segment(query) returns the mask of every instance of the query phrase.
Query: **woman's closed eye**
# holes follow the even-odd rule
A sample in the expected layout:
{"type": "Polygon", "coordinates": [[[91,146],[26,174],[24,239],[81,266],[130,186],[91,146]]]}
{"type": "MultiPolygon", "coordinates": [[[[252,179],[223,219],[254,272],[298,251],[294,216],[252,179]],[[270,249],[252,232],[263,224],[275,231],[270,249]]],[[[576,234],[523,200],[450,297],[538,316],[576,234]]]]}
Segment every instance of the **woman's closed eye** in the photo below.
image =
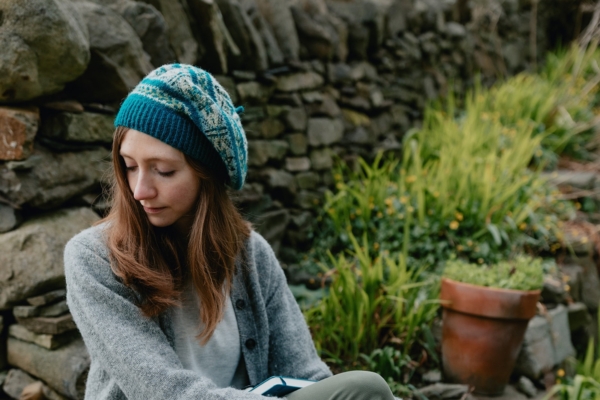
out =
{"type": "Polygon", "coordinates": [[[127,172],[131,172],[136,171],[134,170],[138,167],[136,166],[126,166],[125,169],[127,172]]]}
{"type": "Polygon", "coordinates": [[[175,170],[167,171],[163,171],[157,170],[158,174],[163,177],[169,177],[175,174],[175,170]]]}

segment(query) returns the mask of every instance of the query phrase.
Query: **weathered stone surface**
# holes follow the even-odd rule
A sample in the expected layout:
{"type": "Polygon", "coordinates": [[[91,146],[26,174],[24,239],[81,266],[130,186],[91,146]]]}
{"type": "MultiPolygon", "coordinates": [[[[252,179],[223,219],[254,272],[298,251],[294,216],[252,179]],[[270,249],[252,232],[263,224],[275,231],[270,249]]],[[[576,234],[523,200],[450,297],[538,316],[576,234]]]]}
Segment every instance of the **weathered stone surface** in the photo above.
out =
{"type": "Polygon", "coordinates": [[[344,129],[342,121],[338,119],[320,118],[311,118],[308,122],[308,143],[312,146],[316,147],[321,146],[327,146],[339,142],[342,138],[344,129]]]}
{"type": "Polygon", "coordinates": [[[294,176],[287,172],[281,170],[277,170],[272,168],[269,168],[262,171],[261,174],[264,179],[269,187],[274,188],[286,188],[295,191],[296,186],[294,176]]]}
{"type": "Polygon", "coordinates": [[[310,116],[325,116],[333,118],[337,117],[341,115],[341,110],[336,101],[332,96],[326,93],[322,97],[322,101],[318,103],[307,104],[307,111],[310,116]]]}
{"type": "Polygon", "coordinates": [[[293,108],[283,115],[283,121],[287,128],[293,131],[301,132],[306,130],[308,120],[306,112],[303,108],[293,108]]]}
{"type": "Polygon", "coordinates": [[[285,141],[277,140],[268,141],[264,140],[251,140],[248,142],[249,162],[248,160],[250,166],[261,166],[267,163],[269,159],[279,160],[283,158],[289,148],[289,144],[285,141]]]}
{"type": "Polygon", "coordinates": [[[550,183],[564,188],[593,189],[596,181],[596,172],[578,171],[558,170],[550,173],[543,174],[544,177],[548,179],[550,183]]]}
{"type": "Polygon", "coordinates": [[[77,233],[88,227],[100,218],[90,209],[79,208],[62,210],[29,220],[15,230],[0,235],[0,265],[4,266],[0,270],[0,309],[7,309],[30,297],[64,285],[63,250],[67,241],[77,233]]]}
{"type": "Polygon", "coordinates": [[[52,138],[69,142],[70,141],[88,143],[93,143],[97,142],[104,143],[112,143],[114,128],[113,122],[115,116],[102,114],[85,112],[78,114],[63,112],[61,113],[52,113],[44,118],[44,122],[40,131],[41,135],[52,138]]]}
{"type": "Polygon", "coordinates": [[[298,60],[299,56],[300,44],[293,17],[290,8],[292,2],[289,0],[256,0],[258,8],[265,19],[271,27],[274,35],[281,50],[286,60],[298,60]]]}
{"type": "Polygon", "coordinates": [[[284,55],[280,48],[276,38],[271,27],[259,10],[255,0],[241,0],[240,2],[246,13],[249,17],[257,30],[261,38],[270,63],[272,65],[280,65],[284,63],[284,55]]]}
{"type": "Polygon", "coordinates": [[[275,252],[277,254],[279,249],[279,245],[283,237],[283,235],[290,219],[289,211],[284,209],[280,210],[276,210],[263,213],[257,220],[254,225],[259,233],[272,245],[275,252]]]}
{"type": "Polygon", "coordinates": [[[262,138],[268,139],[272,139],[277,137],[285,131],[285,127],[281,121],[277,119],[266,119],[259,124],[259,130],[262,138]]]}
{"type": "Polygon", "coordinates": [[[581,301],[587,306],[589,310],[597,310],[600,303],[600,282],[595,261],[591,256],[572,258],[568,257],[563,261],[568,265],[578,265],[582,267],[581,301]]]}
{"type": "Polygon", "coordinates": [[[321,181],[319,174],[312,172],[302,172],[296,175],[296,181],[299,188],[305,190],[309,190],[317,188],[321,181]]]}
{"type": "Polygon", "coordinates": [[[233,40],[240,50],[240,55],[232,60],[235,66],[258,71],[263,71],[268,69],[269,63],[268,55],[260,34],[252,22],[251,18],[245,11],[241,4],[236,0],[216,0],[217,3],[223,15],[223,19],[231,35],[233,40]]]}
{"type": "Polygon", "coordinates": [[[419,389],[418,392],[423,395],[427,398],[431,400],[447,400],[459,399],[463,397],[467,393],[469,389],[468,385],[438,383],[437,383],[419,389]]]}
{"type": "Polygon", "coordinates": [[[262,104],[267,102],[272,92],[272,88],[253,81],[238,84],[237,89],[240,99],[243,103],[256,104],[262,104]]]}
{"type": "Polygon", "coordinates": [[[204,44],[205,50],[199,62],[207,69],[217,73],[227,74],[229,70],[229,66],[227,54],[230,49],[237,55],[239,50],[231,38],[229,33],[223,21],[222,16],[216,3],[212,0],[188,0],[189,10],[197,25],[199,41],[204,44]]]}
{"type": "Polygon", "coordinates": [[[565,290],[565,284],[557,277],[547,275],[544,278],[542,291],[541,296],[542,300],[544,304],[561,304],[566,303],[568,294],[565,290]]]}
{"type": "Polygon", "coordinates": [[[550,325],[546,318],[539,316],[534,316],[529,322],[522,347],[516,362],[515,373],[526,376],[531,379],[538,379],[544,373],[552,369],[556,358],[555,353],[550,325]]]}
{"type": "Polygon", "coordinates": [[[23,318],[17,317],[17,321],[23,326],[34,333],[56,335],[61,334],[76,329],[76,326],[70,313],[57,317],[43,317],[23,318]]]}
{"type": "Polygon", "coordinates": [[[439,370],[431,370],[429,371],[428,371],[422,375],[423,382],[430,384],[441,382],[442,378],[441,371],[439,370]]]}
{"type": "MultiPolygon", "coordinates": [[[[118,11],[128,23],[132,26],[142,43],[144,51],[150,56],[150,62],[156,67],[176,61],[176,55],[171,46],[167,24],[162,13],[157,10],[155,6],[138,1],[125,1],[119,3],[118,11]]],[[[194,53],[190,55],[185,54],[182,58],[190,60],[194,53]]],[[[187,45],[178,45],[186,51],[187,45]]],[[[194,38],[187,38],[193,40],[194,38]]]]}
{"type": "Polygon", "coordinates": [[[35,0],[23,2],[4,0],[0,3],[2,14],[0,29],[0,103],[27,101],[40,96],[60,92],[66,83],[74,80],[84,72],[90,59],[90,53],[87,29],[80,15],[69,0],[35,0]]]}
{"type": "Polygon", "coordinates": [[[516,387],[520,392],[524,394],[528,397],[532,397],[536,396],[537,392],[537,390],[535,386],[531,380],[524,376],[521,376],[518,381],[516,387]]]}
{"type": "Polygon", "coordinates": [[[573,301],[577,302],[581,301],[582,297],[583,273],[583,268],[578,265],[561,265],[560,268],[561,271],[567,279],[566,284],[568,287],[568,292],[571,297],[573,301]]]}
{"type": "Polygon", "coordinates": [[[316,149],[310,152],[310,157],[311,163],[314,170],[323,170],[332,168],[333,162],[331,151],[327,147],[322,149],[316,149]]]}
{"type": "Polygon", "coordinates": [[[15,306],[13,309],[13,315],[18,318],[45,317],[56,317],[67,313],[69,309],[65,299],[56,303],[48,305],[42,306],[15,306]]]}
{"type": "Polygon", "coordinates": [[[568,311],[569,327],[571,331],[575,331],[582,328],[586,326],[591,322],[591,318],[589,314],[586,306],[582,303],[572,303],[568,305],[568,311]]]}
{"type": "Polygon", "coordinates": [[[180,0],[142,0],[151,4],[158,9],[164,18],[166,24],[169,42],[179,62],[189,64],[195,64],[198,58],[198,44],[195,39],[192,32],[186,11],[180,0]]]}
{"type": "Polygon", "coordinates": [[[286,135],[286,139],[290,146],[290,152],[294,155],[305,155],[307,151],[308,141],[306,135],[301,133],[292,134],[286,135]]]}
{"type": "Polygon", "coordinates": [[[329,13],[323,1],[320,8],[313,0],[312,6],[304,8],[298,5],[290,7],[292,12],[300,40],[308,51],[310,58],[314,58],[325,61],[335,58],[341,59],[345,59],[348,53],[347,42],[348,31],[345,25],[340,19],[329,13]]]}
{"type": "Polygon", "coordinates": [[[53,400],[66,400],[67,398],[59,394],[41,382],[32,377],[22,370],[14,368],[9,371],[2,386],[3,391],[13,399],[30,400],[36,399],[53,400]]]}
{"type": "Polygon", "coordinates": [[[0,203],[0,233],[8,232],[16,227],[19,221],[19,219],[16,210],[11,207],[5,205],[0,203]]]}
{"type": "Polygon", "coordinates": [[[81,194],[98,185],[102,180],[109,166],[107,162],[110,152],[103,148],[79,152],[51,153],[45,149],[41,147],[35,149],[33,154],[27,160],[19,162],[10,162],[0,166],[0,194],[13,204],[19,206],[26,204],[38,208],[50,208],[58,206],[74,196],[81,194]]]}
{"type": "Polygon", "coordinates": [[[310,159],[307,157],[287,157],[286,160],[286,170],[293,172],[299,172],[306,171],[310,170],[310,159]]]}
{"type": "Polygon", "coordinates": [[[8,338],[8,355],[9,363],[44,381],[54,390],[72,399],[84,399],[85,383],[90,364],[90,358],[82,340],[78,339],[66,345],[51,351],[31,343],[24,342],[14,338],[8,338]]]}
{"type": "Polygon", "coordinates": [[[548,315],[552,334],[552,338],[554,346],[554,365],[557,365],[561,363],[568,357],[575,355],[575,350],[571,342],[571,335],[570,333],[568,309],[562,305],[558,305],[557,307],[548,311],[548,315]]]}
{"type": "Polygon", "coordinates": [[[39,111],[36,107],[24,108],[0,107],[0,160],[20,160],[29,157],[33,149],[33,141],[37,132],[40,119],[39,111]]]}
{"type": "Polygon", "coordinates": [[[28,298],[27,301],[30,305],[39,307],[51,304],[56,302],[65,299],[66,293],[66,289],[60,289],[54,290],[40,295],[28,298]]]}
{"type": "Polygon", "coordinates": [[[296,205],[303,209],[308,210],[314,209],[318,207],[322,202],[322,197],[323,197],[320,193],[312,191],[305,190],[301,190],[296,197],[296,205]]]}
{"type": "Polygon", "coordinates": [[[9,327],[9,336],[19,340],[35,344],[49,350],[53,350],[71,342],[79,336],[78,330],[73,330],[59,334],[44,334],[36,333],[27,329],[25,326],[18,324],[14,324],[9,327]]]}
{"type": "Polygon", "coordinates": [[[142,42],[133,29],[121,15],[109,8],[89,2],[82,2],[74,3],[86,22],[90,39],[91,59],[88,67],[83,75],[69,85],[69,89],[78,99],[86,101],[109,102],[122,100],[137,83],[148,73],[153,69],[149,56],[144,52],[142,42]]]}
{"type": "Polygon", "coordinates": [[[308,72],[302,72],[278,77],[276,84],[276,89],[283,92],[291,92],[303,90],[310,90],[315,89],[323,85],[324,81],[323,77],[315,72],[310,71],[308,72]]]}

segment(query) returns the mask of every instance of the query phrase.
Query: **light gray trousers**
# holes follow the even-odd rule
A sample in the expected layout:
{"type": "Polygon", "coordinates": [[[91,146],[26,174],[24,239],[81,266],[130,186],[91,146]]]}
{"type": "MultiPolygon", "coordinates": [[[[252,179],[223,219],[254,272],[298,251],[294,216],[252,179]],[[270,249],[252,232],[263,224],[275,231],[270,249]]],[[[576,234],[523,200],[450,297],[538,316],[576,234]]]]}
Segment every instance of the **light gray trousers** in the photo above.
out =
{"type": "Polygon", "coordinates": [[[393,400],[395,399],[388,385],[382,377],[376,373],[365,371],[350,371],[333,376],[301,389],[289,394],[286,398],[290,400],[393,400]]]}

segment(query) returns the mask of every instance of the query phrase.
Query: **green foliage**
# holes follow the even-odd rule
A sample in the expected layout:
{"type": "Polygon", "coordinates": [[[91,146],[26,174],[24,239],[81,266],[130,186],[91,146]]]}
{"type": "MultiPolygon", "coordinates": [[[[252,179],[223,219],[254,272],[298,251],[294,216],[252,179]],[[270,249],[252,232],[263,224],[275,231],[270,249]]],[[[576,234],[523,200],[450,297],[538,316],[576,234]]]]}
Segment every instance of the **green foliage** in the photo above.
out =
{"type": "MultiPolygon", "coordinates": [[[[577,373],[587,378],[591,378],[600,383],[600,349],[596,350],[595,348],[594,339],[593,337],[589,339],[585,357],[583,362],[578,362],[577,373]]],[[[600,306],[598,312],[598,327],[600,330],[600,306]]]]}
{"type": "Polygon", "coordinates": [[[582,376],[583,375],[576,375],[572,381],[573,382],[555,385],[544,398],[544,400],[554,399],[561,400],[595,400],[600,399],[600,384],[595,379],[582,376]]]}
{"type": "Polygon", "coordinates": [[[466,261],[456,259],[448,261],[444,270],[443,276],[450,279],[461,282],[476,285],[495,288],[519,290],[534,290],[541,289],[543,285],[543,268],[541,259],[520,255],[509,261],[502,261],[492,265],[480,265],[464,262],[466,261]]]}
{"type": "Polygon", "coordinates": [[[410,355],[418,343],[420,330],[427,328],[436,314],[438,308],[437,291],[437,279],[424,279],[424,269],[408,269],[404,254],[394,258],[383,255],[371,257],[368,251],[369,245],[365,235],[361,246],[351,232],[347,232],[352,245],[351,259],[342,254],[335,257],[330,254],[330,263],[324,267],[332,280],[328,294],[313,307],[305,311],[306,320],[311,329],[315,344],[321,355],[338,368],[349,369],[360,367],[361,363],[359,357],[361,353],[368,354],[387,345],[393,345],[401,354],[402,359],[410,355]]]}

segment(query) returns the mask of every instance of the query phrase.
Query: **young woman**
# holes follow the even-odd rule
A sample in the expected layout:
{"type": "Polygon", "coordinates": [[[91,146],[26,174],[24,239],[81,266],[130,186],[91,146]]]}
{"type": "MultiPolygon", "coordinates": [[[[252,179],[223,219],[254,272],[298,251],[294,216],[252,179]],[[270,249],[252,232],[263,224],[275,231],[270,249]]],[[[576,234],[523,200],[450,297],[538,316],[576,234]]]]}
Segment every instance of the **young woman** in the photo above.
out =
{"type": "Polygon", "coordinates": [[[228,197],[227,188],[241,189],[247,170],[247,143],[238,113],[226,92],[210,74],[193,66],[174,64],[161,67],[149,74],[125,99],[115,120],[116,129],[112,153],[115,181],[112,191],[113,203],[110,213],[101,223],[77,235],[66,245],[65,258],[68,304],[92,358],[86,389],[86,399],[259,399],[263,396],[241,390],[248,385],[255,385],[274,374],[320,381],[287,396],[292,400],[349,399],[392,400],[393,396],[383,378],[370,372],[351,372],[334,376],[317,355],[302,314],[287,286],[284,275],[268,243],[244,221],[228,197]]]}

